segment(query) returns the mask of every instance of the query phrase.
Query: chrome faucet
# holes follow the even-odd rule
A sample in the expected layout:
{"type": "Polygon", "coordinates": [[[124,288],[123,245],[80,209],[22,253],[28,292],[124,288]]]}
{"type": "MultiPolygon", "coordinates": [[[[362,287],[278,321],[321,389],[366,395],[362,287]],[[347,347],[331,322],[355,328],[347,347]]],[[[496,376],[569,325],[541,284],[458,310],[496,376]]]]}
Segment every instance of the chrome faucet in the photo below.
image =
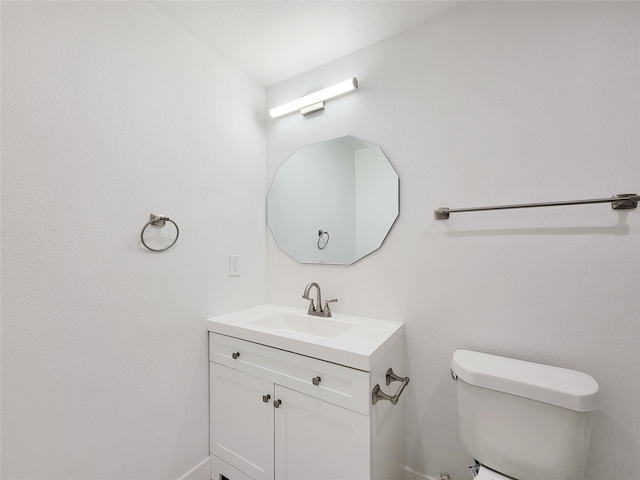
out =
{"type": "Polygon", "coordinates": [[[310,300],[309,308],[307,314],[316,316],[325,317],[332,317],[329,304],[330,303],[339,301],[337,299],[327,300],[324,305],[324,310],[322,307],[322,302],[320,286],[315,282],[310,282],[306,287],[302,296],[305,299],[310,300]],[[312,287],[315,287],[317,292],[317,308],[313,300],[310,296],[310,291],[312,287]]]}

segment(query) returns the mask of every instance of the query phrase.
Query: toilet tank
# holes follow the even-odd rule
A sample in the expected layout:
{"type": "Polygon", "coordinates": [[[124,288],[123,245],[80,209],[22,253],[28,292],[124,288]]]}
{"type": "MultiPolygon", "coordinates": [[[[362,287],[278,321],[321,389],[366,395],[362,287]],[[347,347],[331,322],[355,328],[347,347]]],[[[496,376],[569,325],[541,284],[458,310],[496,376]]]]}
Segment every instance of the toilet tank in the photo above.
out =
{"type": "Polygon", "coordinates": [[[598,385],[595,379],[587,374],[567,369],[465,350],[456,350],[452,360],[452,374],[457,380],[457,389],[460,435],[465,449],[480,463],[507,476],[525,480],[577,480],[582,478],[591,432],[592,414],[596,407],[598,385]]]}

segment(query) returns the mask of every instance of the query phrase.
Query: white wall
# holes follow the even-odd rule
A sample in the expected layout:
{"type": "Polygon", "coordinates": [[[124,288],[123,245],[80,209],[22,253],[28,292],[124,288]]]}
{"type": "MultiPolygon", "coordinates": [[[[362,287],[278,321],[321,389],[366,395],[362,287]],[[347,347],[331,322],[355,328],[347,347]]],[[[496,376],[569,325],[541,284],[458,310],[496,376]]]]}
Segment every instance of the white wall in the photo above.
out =
{"type": "MultiPolygon", "coordinates": [[[[265,302],[264,89],[229,64],[147,2],[2,2],[2,478],[93,479],[177,479],[208,456],[208,369],[205,319],[210,316],[265,302]],[[166,253],[154,254],[141,247],[138,234],[151,212],[168,214],[180,225],[179,242],[166,253]],[[228,254],[242,254],[242,276],[228,278],[228,254]]],[[[170,239],[172,226],[165,226],[161,233],[170,239]]],[[[150,242],[158,231],[150,227],[150,242]]]]}
{"type": "Polygon", "coordinates": [[[361,85],[358,93],[329,102],[324,112],[304,117],[295,115],[267,121],[267,182],[279,164],[299,146],[349,134],[381,146],[400,176],[401,214],[383,248],[351,267],[299,265],[279,250],[270,235],[267,239],[267,284],[269,301],[305,307],[299,296],[308,281],[318,281],[328,298],[340,298],[333,310],[405,321],[412,381],[405,395],[408,403],[406,462],[414,470],[437,477],[440,470],[450,471],[456,480],[468,478],[466,467],[472,461],[458,442],[455,384],[448,373],[452,351],[461,347],[586,371],[599,381],[601,406],[595,418],[587,480],[640,478],[640,248],[640,211],[614,212],[606,205],[459,214],[444,222],[432,219],[435,207],[456,207],[602,197],[640,191],[639,100],[640,19],[638,2],[501,2],[477,4],[267,89],[267,106],[278,105],[309,91],[357,75],[361,85]]]}

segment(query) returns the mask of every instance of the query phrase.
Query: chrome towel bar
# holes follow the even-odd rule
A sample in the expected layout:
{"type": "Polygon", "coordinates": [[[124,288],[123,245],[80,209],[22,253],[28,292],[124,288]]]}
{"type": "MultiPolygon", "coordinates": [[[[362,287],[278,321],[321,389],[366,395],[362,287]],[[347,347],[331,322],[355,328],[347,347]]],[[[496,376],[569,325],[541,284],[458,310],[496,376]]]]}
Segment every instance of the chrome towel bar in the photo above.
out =
{"type": "Polygon", "coordinates": [[[393,381],[401,381],[402,383],[398,389],[395,395],[391,396],[381,391],[379,383],[376,385],[372,391],[372,404],[376,404],[380,400],[386,400],[390,401],[392,405],[396,405],[404,389],[410,381],[410,377],[401,377],[397,375],[393,372],[392,368],[389,368],[386,373],[386,384],[389,385],[393,381]]]}
{"type": "Polygon", "coordinates": [[[636,209],[640,196],[635,194],[619,194],[609,198],[605,198],[581,200],[521,204],[494,206],[476,207],[452,209],[445,207],[438,208],[434,212],[435,219],[439,220],[448,219],[451,213],[481,211],[511,209],[539,207],[560,206],[577,205],[603,203],[612,203],[612,209],[636,209]]]}

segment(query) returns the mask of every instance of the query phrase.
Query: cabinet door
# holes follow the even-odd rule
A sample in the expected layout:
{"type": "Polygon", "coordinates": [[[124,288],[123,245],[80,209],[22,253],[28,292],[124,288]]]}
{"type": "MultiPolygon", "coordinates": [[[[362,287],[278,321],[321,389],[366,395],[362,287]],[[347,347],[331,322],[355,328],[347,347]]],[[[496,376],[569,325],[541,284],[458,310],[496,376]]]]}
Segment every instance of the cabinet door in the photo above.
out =
{"type": "Polygon", "coordinates": [[[370,443],[370,417],[352,411],[283,387],[276,385],[275,398],[281,402],[275,413],[275,479],[280,480],[369,480],[371,472],[370,443]]]}
{"type": "Polygon", "coordinates": [[[253,376],[210,362],[210,436],[211,453],[256,480],[266,480],[273,479],[274,465],[274,451],[273,447],[274,425],[273,384],[253,376]]]}

